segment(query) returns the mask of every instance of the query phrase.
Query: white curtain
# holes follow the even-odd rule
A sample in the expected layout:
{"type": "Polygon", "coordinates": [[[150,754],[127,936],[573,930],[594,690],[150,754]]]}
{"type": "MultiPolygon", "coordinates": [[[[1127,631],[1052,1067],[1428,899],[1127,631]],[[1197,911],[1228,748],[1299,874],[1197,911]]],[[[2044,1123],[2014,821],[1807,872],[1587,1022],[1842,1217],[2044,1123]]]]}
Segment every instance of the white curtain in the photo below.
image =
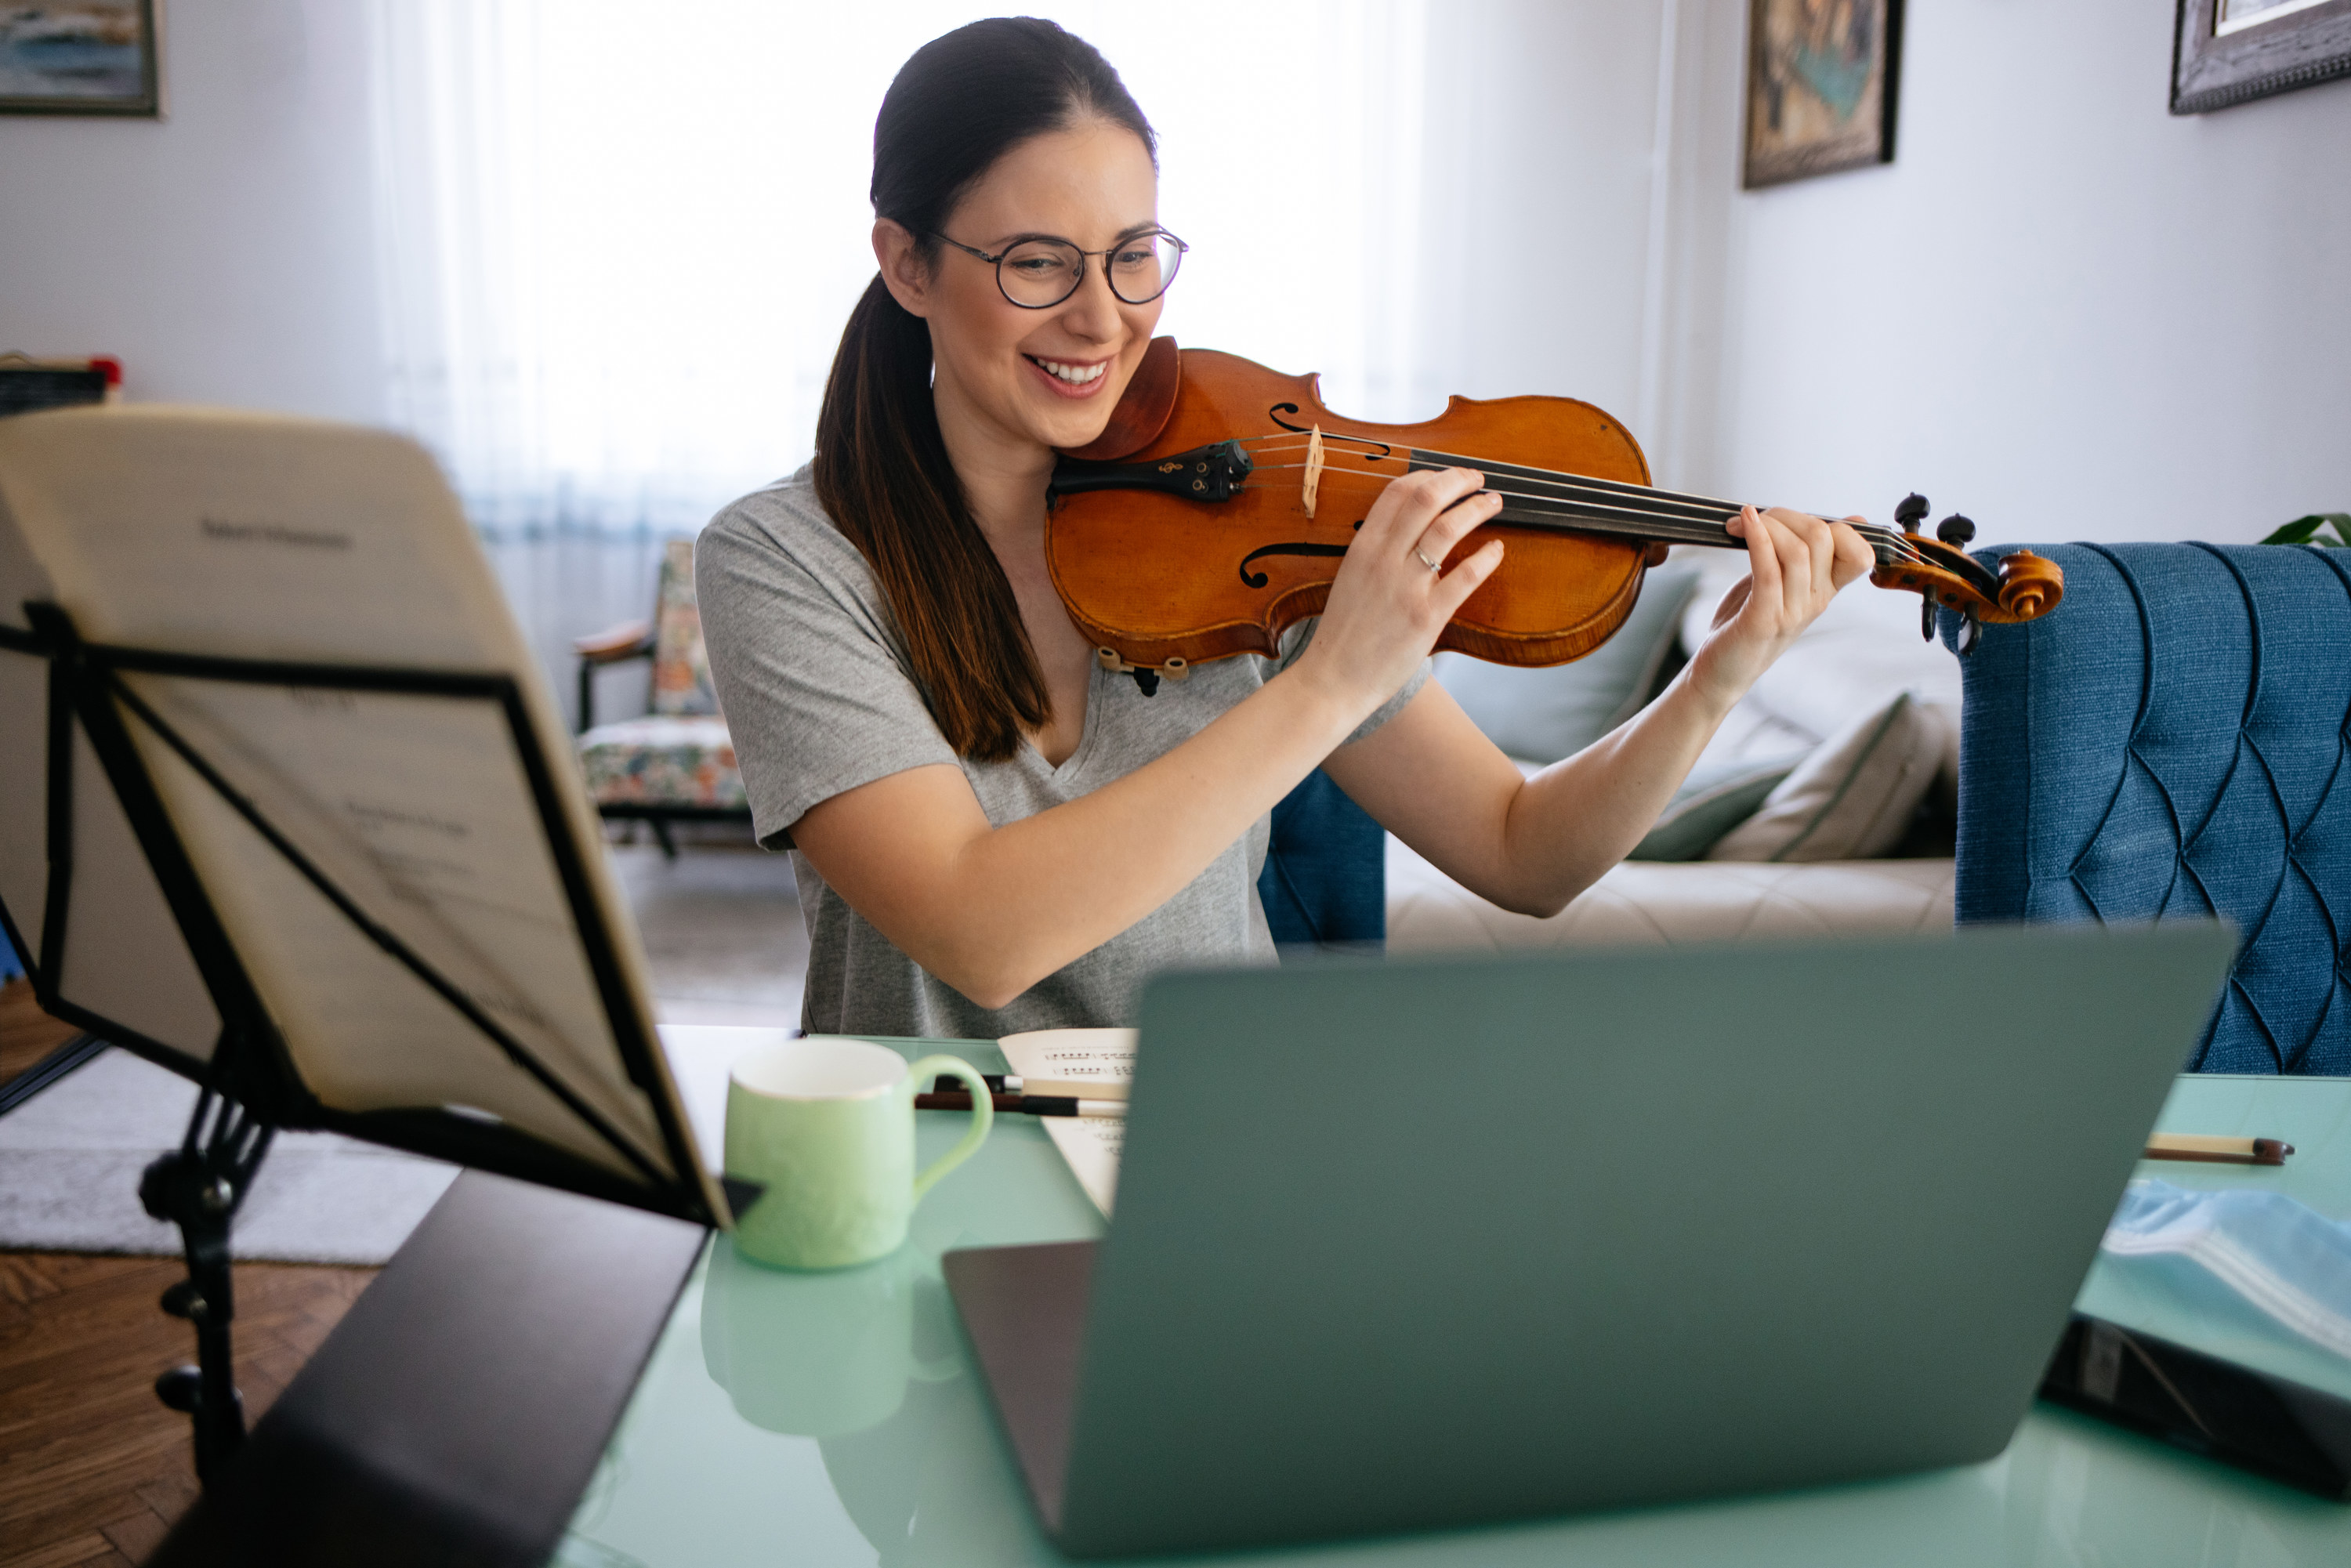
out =
{"type": "MultiPolygon", "coordinates": [[[[441,455],[553,672],[568,677],[567,638],[648,611],[659,538],[695,529],[725,501],[806,461],[824,380],[849,308],[872,275],[868,191],[872,120],[893,72],[915,47],[987,11],[931,0],[865,5],[686,0],[658,7],[605,0],[375,0],[376,107],[388,393],[392,417],[441,455]]],[[[1373,418],[1427,414],[1442,402],[1420,339],[1423,0],[1186,0],[1177,7],[1073,3],[1040,8],[1104,50],[1163,136],[1162,222],[1194,246],[1162,329],[1289,370],[1322,369],[1332,406],[1373,418]]]]}

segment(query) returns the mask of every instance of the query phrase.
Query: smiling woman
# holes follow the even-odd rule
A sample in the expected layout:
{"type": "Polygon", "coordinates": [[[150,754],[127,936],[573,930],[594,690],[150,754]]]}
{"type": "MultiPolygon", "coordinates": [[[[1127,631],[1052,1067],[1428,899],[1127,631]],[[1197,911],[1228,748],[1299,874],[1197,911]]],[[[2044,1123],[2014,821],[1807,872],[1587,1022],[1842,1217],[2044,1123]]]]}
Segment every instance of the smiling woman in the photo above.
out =
{"type": "Polygon", "coordinates": [[[1257,891],[1271,808],[1318,767],[1392,832],[1485,898],[1527,912],[1554,912],[1641,840],[1729,706],[1871,557],[1849,527],[1779,510],[1729,520],[1754,563],[1686,669],[1648,710],[1529,781],[1425,674],[1433,641],[1502,559],[1500,540],[1454,553],[1502,504],[1467,469],[1416,472],[1377,494],[1339,565],[1322,615],[1282,639],[1276,656],[1212,659],[1162,685],[1125,681],[1089,642],[1062,603],[1045,561],[1047,488],[1059,452],[1094,443],[1142,363],[1186,250],[1160,224],[1155,133],[1099,52],[1048,20],[1001,17],[960,28],[919,48],[891,84],[875,127],[871,244],[879,268],[852,313],[826,390],[811,467],[728,507],[700,537],[695,574],[712,665],[762,842],[792,849],[811,948],[802,1023],[812,1031],[994,1038],[1029,1029],[1131,1024],[1141,981],[1172,964],[1270,962],[1274,951],[1257,891]]]}
{"type": "MultiPolygon", "coordinates": [[[[977,23],[919,50],[893,83],[875,131],[874,246],[882,268],[852,314],[820,416],[814,478],[820,500],[869,559],[904,637],[915,677],[954,751],[987,762],[1011,758],[1024,729],[1049,726],[1054,705],[1038,654],[1071,650],[1030,649],[1017,593],[977,524],[998,497],[968,494],[969,484],[1021,486],[1039,449],[1091,441],[1105,417],[1094,402],[1125,383],[1147,346],[1165,285],[1133,304],[1105,287],[1079,297],[1085,256],[1157,231],[1155,135],[1117,75],[1092,47],[1048,22],[977,23]],[[1048,267],[1079,254],[1061,274],[1019,269],[1005,282],[1006,262],[1048,267]],[[1072,235],[1102,225],[1108,235],[1072,235]]],[[[1048,738],[1048,756],[1074,749],[1074,734],[1048,738]]],[[[1073,672],[1081,684],[1088,650],[1078,647],[1073,672]]]]}
{"type": "MultiPolygon", "coordinates": [[[[371,66],[385,417],[424,441],[445,465],[545,664],[567,686],[573,639],[644,614],[666,537],[696,531],[727,500],[806,462],[843,321],[872,279],[870,181],[874,112],[894,74],[919,45],[987,12],[970,0],[895,0],[886,7],[694,0],[651,49],[640,0],[372,0],[371,66]]],[[[1168,226],[1198,248],[1159,331],[1201,341],[1205,329],[1269,362],[1316,366],[1335,397],[1375,418],[1423,413],[1460,381],[1418,355],[1425,0],[1189,0],[1183,17],[1191,37],[1249,39],[1203,71],[1196,49],[1168,47],[1165,14],[1110,0],[1056,0],[1007,8],[1046,15],[1104,49],[1169,143],[1158,199],[1168,226]],[[1276,151],[1311,143],[1315,180],[1234,180],[1276,151]],[[1322,247],[1315,288],[1276,294],[1259,288],[1312,241],[1322,247]]]]}

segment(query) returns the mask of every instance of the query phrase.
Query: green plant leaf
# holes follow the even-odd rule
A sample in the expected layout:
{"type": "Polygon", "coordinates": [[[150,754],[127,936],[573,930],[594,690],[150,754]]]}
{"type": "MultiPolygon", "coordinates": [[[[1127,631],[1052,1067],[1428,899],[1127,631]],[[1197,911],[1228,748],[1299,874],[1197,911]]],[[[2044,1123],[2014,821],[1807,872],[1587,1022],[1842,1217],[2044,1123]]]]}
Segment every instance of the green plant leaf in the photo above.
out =
{"type": "Polygon", "coordinates": [[[2283,525],[2260,542],[2265,544],[2306,544],[2327,548],[2351,548],[2351,513],[2338,512],[2308,515],[2283,525]],[[2332,537],[2321,537],[2322,529],[2332,529],[2332,537]]]}

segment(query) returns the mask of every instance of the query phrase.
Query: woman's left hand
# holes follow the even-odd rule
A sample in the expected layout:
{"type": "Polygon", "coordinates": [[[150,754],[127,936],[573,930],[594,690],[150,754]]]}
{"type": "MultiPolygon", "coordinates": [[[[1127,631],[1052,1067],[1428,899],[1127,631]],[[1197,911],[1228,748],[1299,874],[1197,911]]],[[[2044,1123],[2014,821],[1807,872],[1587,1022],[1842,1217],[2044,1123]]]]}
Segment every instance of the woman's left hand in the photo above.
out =
{"type": "Polygon", "coordinates": [[[1727,523],[1728,532],[1747,540],[1751,571],[1725,595],[1713,618],[1712,632],[1692,660],[1690,680],[1725,707],[1736,702],[1823,610],[1841,589],[1875,568],[1875,554],[1850,525],[1862,517],[1833,522],[1778,507],[1763,512],[1749,506],[1727,523]]]}

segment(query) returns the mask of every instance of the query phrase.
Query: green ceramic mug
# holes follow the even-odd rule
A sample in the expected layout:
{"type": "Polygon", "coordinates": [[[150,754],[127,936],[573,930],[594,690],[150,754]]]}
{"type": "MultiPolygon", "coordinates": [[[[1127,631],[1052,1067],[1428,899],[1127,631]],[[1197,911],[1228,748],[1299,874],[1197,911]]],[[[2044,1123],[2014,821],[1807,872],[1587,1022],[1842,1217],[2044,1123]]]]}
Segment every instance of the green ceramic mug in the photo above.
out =
{"type": "Polygon", "coordinates": [[[758,1261],[796,1269],[835,1269],[890,1255],[904,1242],[914,1207],[935,1182],[976,1152],[990,1131],[994,1115],[988,1088],[979,1072],[959,1058],[937,1054],[909,1064],[894,1051],[869,1042],[837,1037],[811,1037],[761,1048],[736,1061],[730,1071],[725,1134],[725,1173],[766,1189],[736,1218],[735,1246],[758,1261]],[[970,1128],[954,1148],[918,1175],[914,1171],[914,1096],[935,1074],[958,1077],[973,1093],[970,1128]]]}

